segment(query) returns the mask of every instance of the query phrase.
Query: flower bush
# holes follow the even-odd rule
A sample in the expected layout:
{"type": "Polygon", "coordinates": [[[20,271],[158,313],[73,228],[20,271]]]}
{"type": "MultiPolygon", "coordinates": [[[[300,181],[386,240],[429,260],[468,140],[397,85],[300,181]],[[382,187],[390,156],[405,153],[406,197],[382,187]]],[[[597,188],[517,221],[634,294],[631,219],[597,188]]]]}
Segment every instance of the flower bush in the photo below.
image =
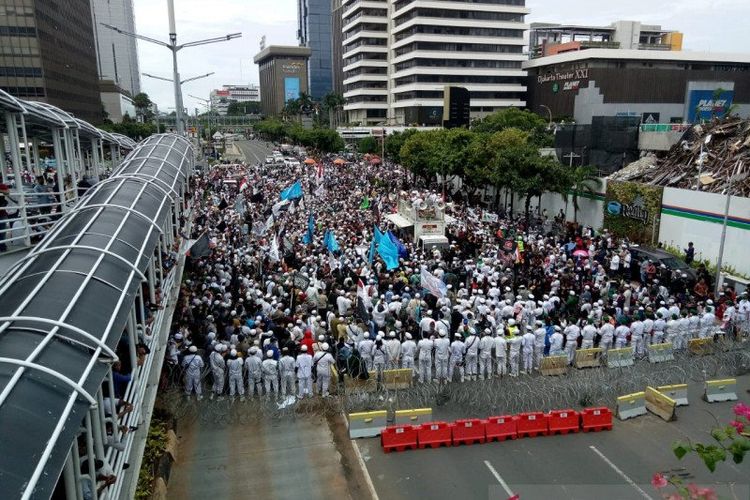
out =
{"type": "MultiPolygon", "coordinates": [[[[677,458],[681,459],[689,453],[696,453],[704,463],[710,472],[714,472],[718,463],[723,462],[731,455],[733,461],[738,464],[742,462],[750,448],[750,434],[746,433],[745,429],[750,423],[750,406],[739,403],[734,406],[733,411],[735,418],[726,425],[717,427],[711,431],[711,435],[715,442],[710,444],[677,442],[673,446],[673,452],[677,458]]],[[[696,485],[692,483],[686,484],[678,476],[667,476],[657,472],[651,479],[651,484],[654,488],[662,493],[662,498],[668,500],[717,500],[718,496],[713,489],[696,485]],[[661,492],[671,486],[673,490],[661,492]]]]}

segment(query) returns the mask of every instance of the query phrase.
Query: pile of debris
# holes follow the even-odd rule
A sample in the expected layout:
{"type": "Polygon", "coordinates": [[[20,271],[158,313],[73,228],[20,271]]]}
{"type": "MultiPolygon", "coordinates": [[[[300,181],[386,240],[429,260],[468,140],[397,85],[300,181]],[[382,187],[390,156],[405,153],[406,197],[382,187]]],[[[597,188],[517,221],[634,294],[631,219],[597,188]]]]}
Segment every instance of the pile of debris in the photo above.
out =
{"type": "Polygon", "coordinates": [[[610,176],[611,180],[626,181],[719,193],[725,193],[733,176],[732,195],[750,197],[750,120],[733,117],[723,119],[692,126],[684,135],[681,141],[674,146],[660,159],[650,155],[642,158],[610,176]]]}

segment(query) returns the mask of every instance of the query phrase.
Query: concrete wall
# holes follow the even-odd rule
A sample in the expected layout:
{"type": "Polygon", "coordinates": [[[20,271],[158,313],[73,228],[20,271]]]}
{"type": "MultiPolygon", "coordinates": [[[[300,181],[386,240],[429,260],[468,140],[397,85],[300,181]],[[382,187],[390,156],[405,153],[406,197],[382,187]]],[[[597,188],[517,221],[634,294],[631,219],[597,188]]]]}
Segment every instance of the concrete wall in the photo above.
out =
{"type": "Polygon", "coordinates": [[[595,80],[590,80],[578,90],[574,105],[574,116],[577,123],[582,124],[591,124],[593,116],[635,116],[640,117],[645,113],[659,113],[661,121],[667,123],[672,118],[683,118],[685,107],[684,103],[649,103],[605,102],[604,95],[595,80]]]}
{"type": "MultiPolygon", "coordinates": [[[[585,226],[590,226],[597,230],[601,228],[603,224],[604,206],[604,194],[606,191],[606,179],[602,179],[602,183],[599,187],[595,189],[596,193],[592,195],[587,194],[578,196],[579,209],[577,215],[577,222],[585,226]]],[[[546,193],[541,198],[541,209],[547,208],[548,217],[554,217],[562,209],[566,214],[566,220],[573,223],[575,213],[572,194],[568,195],[567,204],[563,196],[555,193],[546,193]]]]}
{"type": "MultiPolygon", "coordinates": [[[[686,248],[688,241],[693,241],[696,248],[696,258],[707,259],[715,264],[718,258],[726,196],[681,189],[664,188],[659,238],[663,244],[682,248],[686,248]]],[[[742,274],[750,274],[750,260],[747,253],[750,242],[750,198],[732,197],[730,208],[724,254],[724,263],[733,267],[742,274]]]]}
{"type": "Polygon", "coordinates": [[[639,150],[644,151],[667,151],[675,144],[679,141],[684,133],[684,131],[671,132],[654,132],[641,130],[639,133],[638,146],[639,150]]]}

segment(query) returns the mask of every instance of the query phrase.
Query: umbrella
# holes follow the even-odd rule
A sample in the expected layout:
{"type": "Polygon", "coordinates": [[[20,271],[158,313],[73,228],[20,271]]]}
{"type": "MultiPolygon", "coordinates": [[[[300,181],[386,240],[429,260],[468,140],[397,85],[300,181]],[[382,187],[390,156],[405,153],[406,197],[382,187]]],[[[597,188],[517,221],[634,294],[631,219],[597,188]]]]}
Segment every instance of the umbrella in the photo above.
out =
{"type": "Polygon", "coordinates": [[[343,165],[347,162],[345,160],[341,158],[338,158],[333,161],[333,163],[336,165],[343,165]]]}
{"type": "Polygon", "coordinates": [[[588,251],[584,249],[579,249],[577,250],[576,250],[571,254],[575,257],[580,257],[587,258],[589,255],[588,251]]]}
{"type": "Polygon", "coordinates": [[[313,165],[317,163],[316,160],[315,160],[311,158],[306,158],[304,161],[305,164],[308,165],[313,165]]]}

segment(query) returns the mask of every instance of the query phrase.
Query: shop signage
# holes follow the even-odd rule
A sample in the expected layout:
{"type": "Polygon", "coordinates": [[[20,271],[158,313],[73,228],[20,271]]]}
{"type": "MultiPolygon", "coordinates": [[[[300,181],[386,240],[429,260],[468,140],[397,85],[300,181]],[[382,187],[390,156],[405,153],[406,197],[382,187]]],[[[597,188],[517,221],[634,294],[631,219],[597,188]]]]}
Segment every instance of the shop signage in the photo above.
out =
{"type": "Polygon", "coordinates": [[[607,211],[612,215],[618,215],[638,221],[644,224],[647,224],[649,219],[649,212],[645,205],[644,200],[642,196],[638,196],[629,204],[625,204],[615,201],[610,201],[607,205],[607,211]]]}
{"type": "Polygon", "coordinates": [[[441,233],[439,225],[435,224],[423,224],[421,230],[421,234],[429,235],[430,234],[441,234],[441,233]]]}
{"type": "Polygon", "coordinates": [[[589,72],[588,68],[581,68],[583,69],[578,69],[560,72],[550,73],[542,75],[538,75],[537,79],[539,84],[550,82],[555,82],[573,80],[589,79],[589,72]]]}

